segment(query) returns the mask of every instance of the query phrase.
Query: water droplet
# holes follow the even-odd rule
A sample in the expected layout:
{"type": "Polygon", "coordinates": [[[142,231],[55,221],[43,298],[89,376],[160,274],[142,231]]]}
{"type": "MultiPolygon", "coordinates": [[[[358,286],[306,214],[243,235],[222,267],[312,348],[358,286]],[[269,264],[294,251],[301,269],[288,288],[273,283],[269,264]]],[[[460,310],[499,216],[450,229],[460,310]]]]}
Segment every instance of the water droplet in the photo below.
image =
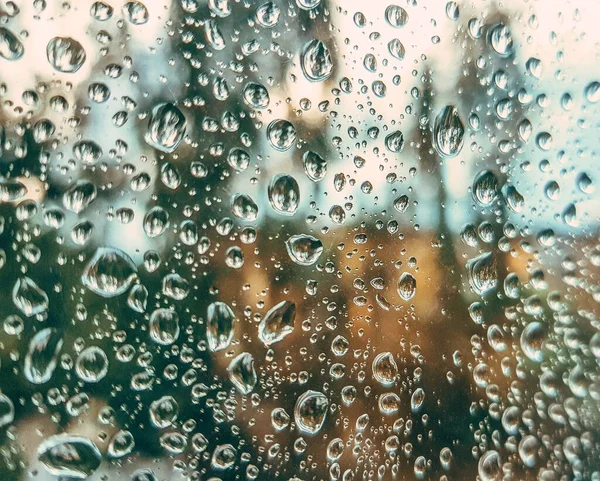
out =
{"type": "Polygon", "coordinates": [[[526,69],[529,75],[537,79],[541,79],[542,69],[542,64],[540,59],[532,57],[527,60],[526,65],[526,69]]]}
{"type": "Polygon", "coordinates": [[[305,10],[311,10],[319,6],[320,5],[322,0],[296,0],[296,4],[301,8],[305,10]]]}
{"type": "Polygon", "coordinates": [[[513,185],[509,184],[505,184],[503,190],[505,199],[508,206],[513,212],[517,213],[521,212],[525,204],[524,198],[513,185]]]}
{"type": "Polygon", "coordinates": [[[259,324],[259,338],[267,347],[282,340],[293,332],[296,309],[295,303],[287,301],[281,301],[267,312],[259,324]]]}
{"type": "Polygon", "coordinates": [[[77,41],[71,38],[65,37],[55,37],[48,43],[46,51],[48,60],[55,70],[64,73],[75,73],[82,67],[86,60],[86,53],[81,44],[77,41]]]}
{"type": "Polygon", "coordinates": [[[298,397],[294,410],[294,416],[297,427],[302,431],[311,434],[315,434],[319,432],[324,424],[329,404],[328,398],[322,393],[317,391],[309,390],[298,397]]]}
{"type": "Polygon", "coordinates": [[[415,413],[420,411],[422,407],[425,400],[425,391],[421,388],[416,388],[411,397],[411,410],[415,413]]]}
{"type": "Polygon", "coordinates": [[[250,353],[244,352],[234,358],[229,365],[228,370],[228,374],[231,381],[234,385],[242,394],[246,395],[252,392],[257,382],[257,375],[254,366],[254,358],[250,353]]]}
{"type": "Polygon", "coordinates": [[[279,119],[271,122],[267,128],[267,136],[272,147],[276,150],[282,152],[290,149],[296,141],[297,132],[294,126],[290,121],[279,119]]]}
{"type": "Polygon", "coordinates": [[[0,202],[13,202],[18,200],[22,197],[26,195],[28,191],[27,187],[22,183],[18,181],[6,180],[0,180],[0,202]]]}
{"type": "Polygon", "coordinates": [[[0,56],[5,59],[10,61],[14,61],[19,59],[23,56],[24,52],[24,47],[22,42],[17,36],[7,29],[3,27],[0,27],[0,56]]]}
{"type": "Polygon", "coordinates": [[[416,289],[417,285],[416,280],[410,273],[404,272],[400,277],[398,281],[397,288],[398,293],[404,301],[409,301],[414,297],[416,293],[416,289]]]}
{"type": "Polygon", "coordinates": [[[543,151],[547,151],[551,149],[553,141],[552,135],[550,133],[546,132],[540,132],[536,137],[536,145],[543,151]]]}
{"type": "Polygon", "coordinates": [[[243,98],[247,105],[255,109],[264,109],[268,107],[270,100],[269,94],[267,88],[263,85],[259,83],[253,82],[248,82],[245,86],[243,92],[243,98]]]}
{"type": "Polygon", "coordinates": [[[496,199],[498,195],[498,182],[494,173],[488,170],[484,170],[477,175],[474,181],[472,191],[474,199],[482,206],[490,206],[496,199]]]}
{"type": "Polygon", "coordinates": [[[230,0],[208,0],[208,6],[211,12],[217,16],[223,18],[225,18],[231,14],[231,7],[230,0]]]}
{"type": "Polygon", "coordinates": [[[587,100],[591,103],[597,103],[600,99],[600,82],[594,81],[586,85],[584,90],[584,94],[587,100]]]}
{"type": "Polygon", "coordinates": [[[544,356],[543,345],[546,338],[546,329],[542,323],[538,322],[530,322],[521,333],[520,342],[521,347],[526,356],[532,361],[539,363],[543,361],[544,356]]]}
{"type": "Polygon", "coordinates": [[[511,33],[508,27],[502,24],[498,24],[491,29],[489,35],[489,42],[493,50],[501,57],[509,57],[513,51],[513,41],[511,33]]]}
{"type": "Polygon", "coordinates": [[[385,139],[385,143],[386,147],[390,152],[397,153],[402,152],[404,145],[404,137],[401,131],[397,130],[387,135],[385,139]]]}
{"type": "Polygon", "coordinates": [[[14,420],[15,413],[14,409],[14,405],[10,398],[4,394],[0,392],[0,428],[10,425],[14,420]]]}
{"type": "Polygon", "coordinates": [[[228,164],[236,170],[240,172],[244,171],[248,168],[250,161],[250,156],[245,150],[237,148],[232,148],[229,152],[227,159],[228,164]]]}
{"type": "Polygon", "coordinates": [[[100,247],[96,251],[86,266],[82,275],[82,283],[93,292],[103,297],[112,297],[120,295],[128,289],[137,276],[137,270],[133,262],[129,256],[119,249],[108,247],[100,247]]]}
{"type": "Polygon", "coordinates": [[[383,385],[388,386],[394,383],[398,374],[398,368],[392,353],[390,352],[384,352],[377,355],[374,359],[372,365],[372,370],[374,379],[383,385]]]}
{"type": "Polygon", "coordinates": [[[146,235],[150,238],[154,238],[162,235],[166,231],[170,224],[168,212],[161,206],[155,206],[146,213],[143,224],[146,235]]]}
{"type": "Polygon", "coordinates": [[[454,1],[448,1],[446,5],[446,14],[449,19],[454,21],[458,20],[459,16],[459,8],[458,4],[454,1]]]}
{"type": "Polygon", "coordinates": [[[187,123],[184,115],[177,107],[170,103],[163,103],[154,107],[149,117],[148,126],[144,137],[146,142],[152,147],[166,153],[171,153],[177,149],[185,134],[187,123]]]}
{"type": "Polygon", "coordinates": [[[222,445],[218,445],[213,452],[211,460],[211,464],[213,468],[220,470],[225,470],[231,468],[235,464],[237,453],[236,449],[230,444],[224,444],[222,445]]]}
{"type": "Polygon", "coordinates": [[[307,234],[292,235],[286,242],[286,249],[291,259],[296,263],[303,266],[309,266],[315,263],[323,252],[323,244],[319,239],[307,234]]]}
{"type": "Polygon", "coordinates": [[[37,451],[39,460],[52,475],[68,478],[84,479],[92,475],[100,465],[102,457],[101,453],[95,444],[90,440],[82,436],[65,434],[58,434],[50,437],[42,442],[38,447],[37,451]]]}
{"type": "Polygon", "coordinates": [[[90,9],[90,14],[95,20],[100,21],[107,21],[112,17],[114,10],[111,6],[102,1],[98,1],[93,3],[90,9]]]}
{"type": "Polygon", "coordinates": [[[292,176],[284,174],[278,174],[273,177],[268,188],[268,196],[270,204],[277,213],[288,216],[294,215],[298,208],[300,201],[300,193],[298,183],[292,176]]]}
{"type": "Polygon", "coordinates": [[[234,194],[232,198],[232,213],[238,218],[247,221],[252,222],[256,220],[258,216],[258,206],[250,196],[246,194],[234,194]]]}
{"type": "Polygon", "coordinates": [[[483,481],[500,481],[502,474],[502,462],[497,451],[493,450],[489,450],[480,457],[478,465],[478,473],[482,480],[483,481]]]}
{"type": "Polygon", "coordinates": [[[544,188],[544,192],[546,196],[549,200],[557,200],[560,196],[560,186],[556,181],[552,180],[547,183],[544,188]]]}
{"type": "Polygon", "coordinates": [[[138,1],[131,1],[126,3],[123,7],[123,12],[130,23],[134,25],[142,25],[148,22],[149,17],[149,13],[147,8],[142,2],[138,1]]]}
{"type": "Polygon", "coordinates": [[[594,188],[593,181],[587,173],[583,172],[577,177],[577,185],[581,192],[586,194],[590,194],[594,192],[594,188]]]}
{"type": "Polygon", "coordinates": [[[244,264],[244,256],[243,252],[241,248],[237,246],[232,246],[227,250],[226,254],[225,261],[228,267],[235,269],[240,269],[244,264]]]}
{"type": "Polygon", "coordinates": [[[400,410],[401,404],[400,398],[397,394],[393,393],[385,393],[380,396],[378,402],[379,411],[384,415],[388,416],[396,413],[400,410]]]}
{"type": "Polygon", "coordinates": [[[173,310],[165,308],[158,308],[152,312],[149,322],[149,330],[151,339],[155,342],[161,345],[172,345],[178,338],[180,333],[179,318],[178,314],[173,310]]]}
{"type": "Polygon", "coordinates": [[[281,14],[281,10],[275,3],[271,2],[266,2],[258,7],[256,10],[255,16],[257,23],[261,26],[265,28],[272,28],[276,26],[279,20],[281,14]]]}
{"type": "Polygon", "coordinates": [[[205,32],[207,40],[210,45],[214,50],[218,51],[223,50],[226,46],[225,40],[216,20],[210,19],[205,22],[205,32]]]}
{"type": "Polygon", "coordinates": [[[107,356],[101,348],[96,346],[92,346],[83,350],[78,356],[75,367],[76,368],[76,372],[80,379],[89,383],[96,383],[103,379],[107,374],[109,365],[107,356]]]}
{"type": "Polygon", "coordinates": [[[102,149],[96,142],[89,140],[84,140],[76,143],[73,147],[73,153],[76,159],[88,165],[94,164],[102,157],[103,153],[102,149]]]}
{"type": "Polygon", "coordinates": [[[26,276],[23,276],[18,279],[13,287],[12,298],[15,305],[25,316],[30,317],[46,312],[49,306],[49,302],[47,294],[30,278],[26,276]]]}
{"type": "Polygon", "coordinates": [[[58,359],[58,355],[63,345],[63,340],[57,330],[52,328],[45,328],[34,335],[30,342],[24,363],[24,374],[27,380],[34,384],[43,384],[50,380],[56,367],[58,359]]]}
{"type": "Polygon", "coordinates": [[[114,458],[119,458],[124,456],[132,452],[135,446],[135,441],[133,435],[128,431],[124,430],[120,430],[112,436],[109,442],[107,453],[109,457],[114,458]]]}
{"type": "Polygon", "coordinates": [[[228,348],[233,338],[235,315],[229,306],[222,302],[217,301],[210,304],[207,310],[207,326],[206,328],[207,338],[210,350],[214,352],[228,348]]]}
{"type": "Polygon", "coordinates": [[[169,427],[177,420],[179,409],[178,403],[173,396],[165,395],[151,403],[149,409],[149,413],[152,424],[159,429],[163,429],[169,427]]]}
{"type": "Polygon", "coordinates": [[[303,73],[308,80],[314,82],[320,82],[325,80],[330,77],[333,71],[333,63],[331,54],[327,46],[321,40],[313,39],[305,44],[302,50],[301,57],[301,65],[303,73]]]}
{"type": "Polygon", "coordinates": [[[452,105],[448,105],[442,109],[436,118],[434,128],[434,141],[435,147],[439,154],[449,158],[457,156],[462,149],[465,130],[456,108],[452,105]]]}
{"type": "Polygon", "coordinates": [[[96,199],[97,193],[96,187],[93,183],[82,180],[78,181],[65,192],[62,199],[64,207],[72,212],[79,214],[84,210],[96,199]]]}
{"type": "Polygon", "coordinates": [[[319,182],[326,176],[327,172],[327,162],[320,155],[315,152],[309,150],[303,154],[303,162],[304,170],[307,176],[314,182],[319,182]]]}
{"type": "Polygon", "coordinates": [[[391,55],[398,60],[403,60],[405,56],[405,47],[399,39],[395,38],[388,42],[388,50],[391,55]]]}
{"type": "Polygon", "coordinates": [[[485,253],[475,258],[468,261],[466,266],[467,268],[469,283],[474,292],[480,296],[483,297],[491,291],[496,288],[498,280],[497,263],[495,256],[491,253],[485,253]]]}
{"type": "Polygon", "coordinates": [[[288,413],[282,408],[274,408],[271,413],[271,421],[273,426],[275,430],[280,431],[288,427],[290,423],[290,417],[288,413]]]}
{"type": "Polygon", "coordinates": [[[397,5],[390,4],[385,11],[385,19],[389,25],[395,28],[399,28],[404,26],[408,21],[408,15],[405,9],[397,5]]]}

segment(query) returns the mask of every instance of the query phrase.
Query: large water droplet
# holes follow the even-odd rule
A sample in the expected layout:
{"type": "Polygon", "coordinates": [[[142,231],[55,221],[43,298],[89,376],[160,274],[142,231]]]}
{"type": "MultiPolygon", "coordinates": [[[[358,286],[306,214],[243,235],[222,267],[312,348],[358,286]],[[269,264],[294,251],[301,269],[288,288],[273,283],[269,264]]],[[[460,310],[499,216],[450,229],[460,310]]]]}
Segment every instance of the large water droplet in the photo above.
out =
{"type": "Polygon", "coordinates": [[[91,346],[82,351],[77,358],[75,369],[77,374],[84,382],[95,383],[103,379],[107,374],[109,365],[106,353],[99,346],[91,346]]]}
{"type": "Polygon", "coordinates": [[[174,343],[178,339],[180,332],[179,317],[175,311],[165,308],[158,308],[150,315],[149,328],[150,336],[152,340],[161,345],[169,345],[174,343]]]}
{"type": "Polygon", "coordinates": [[[94,255],[88,263],[82,275],[82,283],[93,292],[103,297],[112,297],[117,296],[125,292],[130,286],[137,276],[137,270],[133,262],[129,256],[121,250],[110,247],[101,247],[96,250],[94,255]]]}
{"type": "Polygon", "coordinates": [[[586,85],[584,90],[584,94],[587,100],[591,103],[597,103],[600,99],[600,82],[594,81],[586,85]]]}
{"type": "Polygon", "coordinates": [[[302,70],[305,76],[309,81],[316,82],[323,81],[330,77],[333,71],[333,63],[331,54],[327,46],[321,40],[313,39],[305,44],[302,50],[301,57],[301,64],[302,70]]]}
{"type": "Polygon", "coordinates": [[[10,425],[14,420],[15,414],[14,405],[12,401],[6,394],[0,393],[0,428],[10,425]]]}
{"type": "Polygon", "coordinates": [[[217,51],[222,50],[226,47],[226,43],[223,35],[215,19],[208,19],[205,23],[205,34],[208,42],[213,49],[217,51]]]}
{"type": "Polygon", "coordinates": [[[256,20],[259,25],[265,28],[272,28],[276,26],[279,20],[281,14],[281,10],[275,3],[271,2],[267,2],[257,7],[255,15],[256,20]]]}
{"type": "Polygon", "coordinates": [[[126,3],[123,7],[123,11],[126,17],[131,24],[136,25],[142,25],[148,22],[149,17],[149,13],[147,8],[142,2],[138,1],[131,1],[126,3]]]}
{"type": "Polygon", "coordinates": [[[397,5],[391,4],[386,8],[385,13],[385,18],[388,24],[395,28],[400,28],[407,24],[408,19],[408,15],[405,9],[397,5]]]}
{"type": "Polygon", "coordinates": [[[291,259],[296,263],[303,266],[309,266],[315,263],[323,252],[323,244],[319,239],[307,234],[292,235],[286,242],[286,249],[291,259]]]}
{"type": "Polygon", "coordinates": [[[482,480],[483,481],[500,481],[502,473],[502,462],[497,451],[491,450],[483,454],[480,459],[478,465],[478,473],[482,480]]]}
{"type": "Polygon", "coordinates": [[[74,213],[79,214],[84,210],[96,199],[97,193],[96,187],[93,183],[83,180],[79,180],[65,192],[62,199],[64,207],[74,213]]]}
{"type": "Polygon", "coordinates": [[[474,292],[483,297],[489,292],[496,288],[498,280],[497,265],[495,256],[491,253],[485,253],[475,258],[468,261],[466,266],[467,268],[469,283],[474,292]]]}
{"type": "Polygon", "coordinates": [[[404,272],[400,277],[398,281],[397,288],[398,293],[404,301],[408,301],[412,299],[416,293],[416,289],[417,285],[416,280],[410,273],[404,272]]]}
{"type": "Polygon", "coordinates": [[[294,411],[295,422],[300,430],[310,434],[314,434],[320,431],[324,423],[329,405],[329,399],[322,393],[317,391],[309,390],[298,397],[294,411]]]}
{"type": "Polygon", "coordinates": [[[86,60],[86,52],[80,43],[72,38],[64,37],[55,37],[48,43],[46,51],[49,63],[58,71],[64,73],[75,73],[80,69],[86,60]]]}
{"type": "Polygon", "coordinates": [[[135,439],[133,435],[130,431],[121,429],[112,436],[109,442],[107,453],[110,458],[121,458],[131,453],[135,447],[135,439]]]}
{"type": "Polygon", "coordinates": [[[501,57],[507,57],[511,55],[513,51],[513,41],[511,33],[508,27],[502,24],[498,24],[491,29],[488,38],[489,43],[494,51],[501,57]]]}
{"type": "Polygon", "coordinates": [[[320,155],[315,152],[308,150],[303,156],[303,164],[304,170],[306,174],[312,181],[317,182],[321,180],[326,176],[327,172],[327,161],[323,159],[320,155]]]}
{"type": "Polygon", "coordinates": [[[38,459],[51,474],[67,478],[84,479],[92,475],[100,465],[102,457],[101,453],[95,444],[90,440],[82,436],[62,434],[52,436],[41,443],[38,448],[38,459]]]}
{"type": "Polygon", "coordinates": [[[217,301],[210,304],[207,310],[207,322],[206,331],[209,348],[213,352],[228,348],[233,338],[235,316],[231,308],[225,303],[217,301]]]}
{"type": "Polygon", "coordinates": [[[254,366],[254,358],[250,353],[244,352],[235,357],[231,362],[228,368],[228,374],[231,381],[234,385],[242,394],[246,395],[252,392],[257,382],[257,375],[254,366]]]}
{"type": "Polygon", "coordinates": [[[10,180],[6,180],[2,179],[0,182],[0,202],[13,202],[18,200],[22,197],[26,195],[28,191],[27,187],[22,183],[18,181],[10,180]]]}
{"type": "Polygon", "coordinates": [[[18,279],[13,287],[12,298],[15,305],[23,314],[29,317],[44,313],[48,308],[49,303],[47,294],[30,278],[26,276],[23,276],[18,279]]]}
{"type": "Polygon", "coordinates": [[[404,137],[401,131],[397,130],[387,135],[385,139],[385,144],[387,149],[391,152],[398,153],[402,151],[404,147],[404,137]]]}
{"type": "Polygon", "coordinates": [[[387,386],[394,383],[398,374],[398,368],[392,353],[390,352],[384,352],[377,355],[374,359],[372,365],[373,378],[380,383],[387,386]]]}
{"type": "Polygon", "coordinates": [[[76,159],[80,161],[85,164],[90,165],[94,164],[102,157],[103,153],[102,149],[96,142],[89,140],[84,140],[78,142],[74,144],[73,149],[73,153],[76,159]]]}
{"type": "Polygon", "coordinates": [[[295,303],[287,301],[282,301],[268,311],[259,324],[259,336],[262,342],[267,346],[269,346],[280,341],[293,332],[296,309],[295,303]]]}
{"type": "Polygon", "coordinates": [[[520,340],[520,344],[523,351],[530,360],[538,363],[542,362],[544,357],[543,346],[546,336],[546,329],[543,323],[537,322],[530,322],[521,333],[520,340]]]}
{"type": "Polygon", "coordinates": [[[472,193],[475,200],[482,206],[489,206],[495,201],[498,195],[498,181],[495,175],[492,171],[484,170],[477,175],[473,184],[472,193]]]}
{"type": "Polygon", "coordinates": [[[276,174],[273,178],[268,188],[268,196],[270,204],[277,213],[289,216],[294,215],[300,203],[300,193],[298,183],[292,176],[285,174],[276,174]]]}
{"type": "Polygon", "coordinates": [[[3,27],[0,27],[0,56],[5,59],[12,61],[20,59],[24,53],[24,47],[20,39],[14,34],[9,30],[3,27]]]}
{"type": "Polygon", "coordinates": [[[442,109],[435,119],[434,130],[434,144],[437,151],[442,155],[449,158],[457,156],[462,149],[465,130],[462,122],[459,116],[458,111],[453,105],[448,105],[442,109]]]}
{"type": "Polygon", "coordinates": [[[166,231],[170,224],[170,217],[168,211],[159,205],[154,207],[148,211],[144,218],[143,224],[146,235],[150,238],[154,238],[162,235],[166,231]]]}
{"type": "Polygon", "coordinates": [[[40,331],[34,335],[30,342],[24,363],[24,374],[27,380],[34,384],[42,384],[50,380],[56,367],[58,359],[58,355],[63,345],[63,339],[56,329],[51,328],[47,328],[40,331]]]}
{"type": "Polygon", "coordinates": [[[162,429],[170,426],[177,420],[179,409],[178,403],[173,396],[166,395],[152,402],[149,408],[149,413],[152,424],[157,428],[162,429]]]}
{"type": "Polygon", "coordinates": [[[267,88],[263,85],[259,83],[253,82],[248,82],[245,86],[243,92],[243,97],[245,102],[251,107],[255,109],[264,109],[268,106],[270,101],[269,94],[267,88]]]}
{"type": "Polygon", "coordinates": [[[290,149],[295,142],[297,134],[294,126],[290,121],[279,119],[271,122],[267,128],[267,136],[272,147],[278,151],[282,152],[290,149]]]}
{"type": "Polygon", "coordinates": [[[149,117],[148,126],[144,137],[146,142],[152,147],[166,153],[171,153],[179,146],[185,134],[187,123],[184,115],[177,107],[170,103],[163,103],[154,107],[149,117]]]}

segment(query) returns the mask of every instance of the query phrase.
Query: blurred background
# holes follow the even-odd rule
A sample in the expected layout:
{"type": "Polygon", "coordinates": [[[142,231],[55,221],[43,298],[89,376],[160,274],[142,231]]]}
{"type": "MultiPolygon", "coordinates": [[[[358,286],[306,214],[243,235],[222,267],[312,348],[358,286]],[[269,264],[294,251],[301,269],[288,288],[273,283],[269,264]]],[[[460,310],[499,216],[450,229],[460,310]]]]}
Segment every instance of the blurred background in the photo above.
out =
{"type": "Polygon", "coordinates": [[[215,0],[68,2],[32,0],[0,3],[1,127],[0,188],[0,323],[0,478],[8,480],[89,478],[95,480],[349,480],[358,479],[600,480],[599,194],[600,36],[595,25],[600,9],[596,1],[401,1],[397,3],[320,0],[256,1],[215,0]],[[304,393],[320,393],[327,403],[301,403],[304,393]],[[278,339],[270,344],[260,333],[267,321],[278,339]],[[269,315],[283,300],[294,304],[269,315]]]}

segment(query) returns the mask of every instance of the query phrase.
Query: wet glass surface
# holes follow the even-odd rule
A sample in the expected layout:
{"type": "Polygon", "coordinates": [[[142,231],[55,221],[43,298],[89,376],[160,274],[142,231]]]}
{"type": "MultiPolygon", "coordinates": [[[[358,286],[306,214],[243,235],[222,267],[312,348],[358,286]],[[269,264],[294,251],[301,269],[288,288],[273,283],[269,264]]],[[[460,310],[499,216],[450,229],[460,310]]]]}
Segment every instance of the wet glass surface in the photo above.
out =
{"type": "Polygon", "coordinates": [[[0,480],[19,481],[88,479],[94,481],[359,480],[600,481],[600,167],[600,35],[597,26],[598,1],[403,1],[290,0],[273,2],[222,0],[70,1],[29,0],[0,3],[0,425],[0,480]]]}

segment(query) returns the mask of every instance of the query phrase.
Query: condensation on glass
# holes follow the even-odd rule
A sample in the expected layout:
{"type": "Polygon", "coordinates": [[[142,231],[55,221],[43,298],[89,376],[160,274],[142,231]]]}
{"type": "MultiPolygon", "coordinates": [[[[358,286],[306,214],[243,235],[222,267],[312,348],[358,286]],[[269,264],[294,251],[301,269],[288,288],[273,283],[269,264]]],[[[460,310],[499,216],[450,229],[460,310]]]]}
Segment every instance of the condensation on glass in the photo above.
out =
{"type": "Polygon", "coordinates": [[[105,0],[13,0],[0,3],[0,391],[0,479],[11,481],[93,480],[166,481],[348,481],[359,480],[600,481],[600,135],[600,5],[595,1],[498,0],[363,2],[356,0],[105,0]]]}

